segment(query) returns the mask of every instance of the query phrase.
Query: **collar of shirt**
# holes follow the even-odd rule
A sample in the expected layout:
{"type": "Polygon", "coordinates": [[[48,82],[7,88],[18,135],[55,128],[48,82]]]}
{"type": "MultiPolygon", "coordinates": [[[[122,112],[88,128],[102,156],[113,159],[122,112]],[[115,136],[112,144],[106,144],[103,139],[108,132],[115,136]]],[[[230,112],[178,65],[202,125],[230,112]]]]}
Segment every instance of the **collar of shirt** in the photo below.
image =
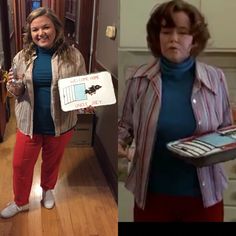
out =
{"type": "MultiPolygon", "coordinates": [[[[155,58],[156,59],[151,60],[148,64],[144,65],[146,66],[142,65],[137,68],[133,77],[143,77],[148,79],[155,83],[155,81],[159,80],[161,77],[160,64],[160,60],[155,58]]],[[[199,89],[202,85],[206,87],[215,94],[217,93],[217,88],[216,83],[215,83],[212,81],[210,81],[208,75],[207,77],[207,73],[208,73],[204,63],[202,63],[198,61],[196,61],[196,65],[195,72],[196,70],[195,76],[196,80],[195,85],[199,89]]],[[[215,69],[212,67],[214,74],[215,69]]],[[[219,76],[220,75],[216,76],[219,77],[219,76]]],[[[209,71],[209,66],[208,69],[209,71]]]]}

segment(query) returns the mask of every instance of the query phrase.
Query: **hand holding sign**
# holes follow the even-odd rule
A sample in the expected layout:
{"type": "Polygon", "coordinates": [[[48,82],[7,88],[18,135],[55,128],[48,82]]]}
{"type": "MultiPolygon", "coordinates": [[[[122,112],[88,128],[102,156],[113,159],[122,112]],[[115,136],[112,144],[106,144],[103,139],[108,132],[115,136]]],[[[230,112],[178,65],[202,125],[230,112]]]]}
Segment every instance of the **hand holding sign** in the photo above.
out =
{"type": "Polygon", "coordinates": [[[99,106],[110,105],[116,103],[116,99],[113,85],[111,75],[109,72],[101,72],[80,76],[72,77],[70,78],[60,79],[58,83],[59,85],[59,89],[61,105],[63,111],[68,111],[82,109],[90,106],[94,107],[99,106]]]}

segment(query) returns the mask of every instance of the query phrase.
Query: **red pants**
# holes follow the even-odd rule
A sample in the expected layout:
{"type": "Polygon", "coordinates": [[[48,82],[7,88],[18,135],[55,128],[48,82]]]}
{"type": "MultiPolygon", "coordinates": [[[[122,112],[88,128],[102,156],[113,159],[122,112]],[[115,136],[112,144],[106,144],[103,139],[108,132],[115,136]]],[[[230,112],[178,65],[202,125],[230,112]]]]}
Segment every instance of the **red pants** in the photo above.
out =
{"type": "Polygon", "coordinates": [[[146,205],[144,210],[138,207],[135,202],[134,211],[134,222],[142,222],[147,221],[152,222],[150,221],[157,222],[223,222],[223,216],[224,218],[223,209],[223,201],[220,202],[208,208],[204,208],[201,197],[191,197],[173,196],[156,194],[152,194],[148,193],[146,205]]]}
{"type": "Polygon", "coordinates": [[[65,147],[68,142],[73,134],[73,130],[72,130],[63,134],[58,137],[47,135],[33,135],[32,139],[28,136],[23,134],[19,131],[17,131],[16,138],[16,142],[14,150],[13,165],[13,189],[15,198],[14,199],[18,206],[24,205],[28,203],[32,184],[34,168],[36,162],[38,158],[39,153],[42,147],[41,181],[41,186],[44,190],[53,189],[57,181],[60,163],[64,152],[65,147]]]}

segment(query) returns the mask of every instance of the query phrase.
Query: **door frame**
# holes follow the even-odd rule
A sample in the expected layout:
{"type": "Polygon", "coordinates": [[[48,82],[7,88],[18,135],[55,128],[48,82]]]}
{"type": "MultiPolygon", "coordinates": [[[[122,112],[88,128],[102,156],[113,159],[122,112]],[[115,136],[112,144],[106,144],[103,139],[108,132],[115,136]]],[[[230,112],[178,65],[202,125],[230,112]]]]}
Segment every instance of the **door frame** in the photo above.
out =
{"type": "Polygon", "coordinates": [[[1,0],[0,3],[1,18],[2,38],[2,43],[4,55],[4,69],[9,70],[9,69],[11,66],[11,54],[10,39],[9,23],[8,18],[8,4],[7,0],[1,0]]]}
{"type": "Polygon", "coordinates": [[[76,27],[75,31],[76,35],[75,41],[75,45],[81,52],[85,60],[87,72],[90,73],[94,70],[94,64],[96,48],[97,23],[98,12],[99,8],[99,0],[79,0],[77,3],[77,9],[79,9],[79,12],[77,12],[76,21],[76,27]]]}

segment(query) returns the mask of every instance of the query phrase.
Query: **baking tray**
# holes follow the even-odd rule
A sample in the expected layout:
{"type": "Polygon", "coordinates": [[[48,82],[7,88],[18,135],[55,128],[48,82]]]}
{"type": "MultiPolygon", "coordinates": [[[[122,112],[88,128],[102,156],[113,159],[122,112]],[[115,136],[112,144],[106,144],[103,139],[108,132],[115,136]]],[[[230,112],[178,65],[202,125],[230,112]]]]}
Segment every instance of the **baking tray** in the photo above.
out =
{"type": "Polygon", "coordinates": [[[186,161],[198,167],[208,166],[216,163],[229,161],[236,158],[236,124],[231,126],[225,127],[214,132],[207,133],[200,135],[193,136],[178,140],[167,143],[167,148],[177,157],[186,161]]]}

